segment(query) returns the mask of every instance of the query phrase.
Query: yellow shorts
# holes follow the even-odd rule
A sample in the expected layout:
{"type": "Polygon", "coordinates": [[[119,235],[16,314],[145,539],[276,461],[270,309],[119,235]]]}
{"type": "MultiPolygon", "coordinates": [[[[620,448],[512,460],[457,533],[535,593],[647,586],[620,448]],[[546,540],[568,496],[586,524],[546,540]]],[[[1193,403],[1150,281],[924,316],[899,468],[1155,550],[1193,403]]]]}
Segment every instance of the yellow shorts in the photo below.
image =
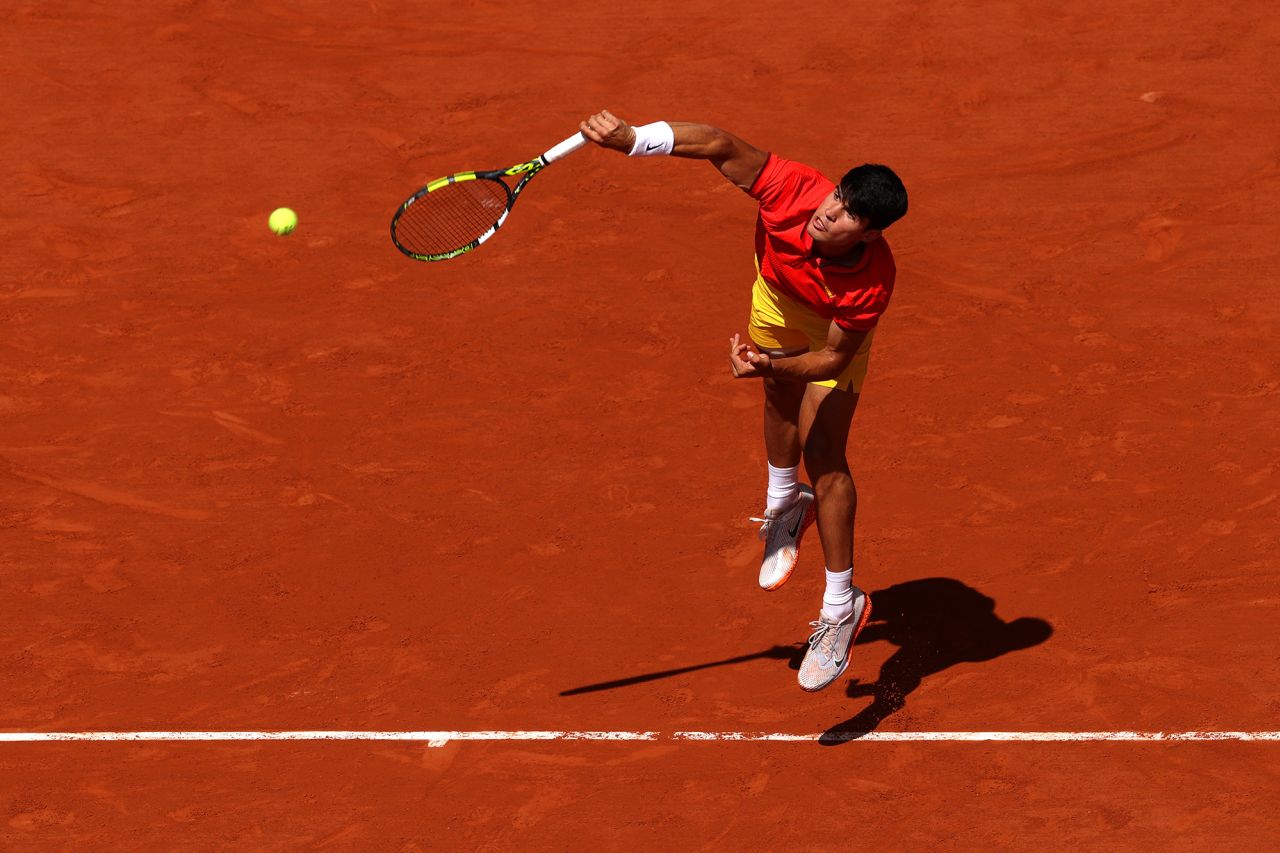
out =
{"type": "MultiPolygon", "coordinates": [[[[799,350],[819,351],[825,348],[831,321],[773,288],[758,274],[753,289],[749,326],[750,337],[761,350],[795,352],[799,350]]],[[[846,369],[835,379],[809,383],[817,386],[850,390],[854,393],[860,393],[868,370],[869,356],[874,330],[867,336],[846,369]]]]}

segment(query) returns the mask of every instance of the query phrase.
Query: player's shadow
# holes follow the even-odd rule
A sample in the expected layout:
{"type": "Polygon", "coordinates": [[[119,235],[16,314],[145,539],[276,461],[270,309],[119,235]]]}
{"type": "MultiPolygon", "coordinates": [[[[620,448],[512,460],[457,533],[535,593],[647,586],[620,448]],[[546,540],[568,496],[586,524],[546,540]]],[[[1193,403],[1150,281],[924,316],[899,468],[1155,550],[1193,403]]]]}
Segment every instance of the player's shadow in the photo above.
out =
{"type": "MultiPolygon", "coordinates": [[[[871,704],[851,718],[825,731],[819,741],[825,745],[847,743],[875,730],[886,719],[904,707],[907,698],[927,677],[962,662],[982,662],[1042,643],[1052,635],[1052,627],[1042,619],[1025,617],[1006,622],[995,615],[995,601],[956,579],[939,577],[913,580],[872,592],[872,618],[857,640],[858,647],[883,639],[899,647],[881,668],[877,681],[866,685],[855,680],[846,687],[850,698],[872,697],[871,704]]],[[[807,645],[777,645],[759,652],[562,690],[561,697],[625,687],[715,667],[762,659],[786,660],[791,669],[798,669],[807,645]]]]}
{"type": "Polygon", "coordinates": [[[924,678],[960,663],[988,661],[1005,654],[1041,644],[1053,634],[1051,624],[1039,618],[1023,617],[1007,623],[995,615],[995,600],[953,578],[927,578],[905,582],[871,593],[872,618],[857,640],[857,646],[883,639],[899,647],[881,667],[877,681],[865,685],[855,680],[846,688],[850,698],[872,697],[871,704],[849,719],[828,729],[819,740],[826,746],[852,741],[875,730],[883,721],[904,707],[907,696],[920,686],[924,678]]]}

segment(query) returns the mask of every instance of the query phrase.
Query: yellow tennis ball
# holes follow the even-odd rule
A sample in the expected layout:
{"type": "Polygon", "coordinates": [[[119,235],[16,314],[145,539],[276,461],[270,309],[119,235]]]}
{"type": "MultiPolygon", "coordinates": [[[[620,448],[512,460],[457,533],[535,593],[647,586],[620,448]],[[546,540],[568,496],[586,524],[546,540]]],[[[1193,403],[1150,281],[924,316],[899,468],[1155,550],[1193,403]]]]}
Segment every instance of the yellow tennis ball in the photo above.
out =
{"type": "Polygon", "coordinates": [[[275,210],[270,214],[268,222],[270,230],[281,236],[291,233],[296,227],[298,223],[297,214],[289,208],[282,207],[275,210]]]}

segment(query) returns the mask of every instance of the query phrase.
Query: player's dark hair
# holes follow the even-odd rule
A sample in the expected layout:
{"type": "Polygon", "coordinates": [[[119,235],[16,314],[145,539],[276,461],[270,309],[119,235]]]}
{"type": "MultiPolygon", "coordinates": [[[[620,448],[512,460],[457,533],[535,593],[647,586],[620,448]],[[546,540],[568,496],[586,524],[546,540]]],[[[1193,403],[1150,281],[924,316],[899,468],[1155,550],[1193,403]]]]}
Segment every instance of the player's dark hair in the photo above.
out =
{"type": "Polygon", "coordinates": [[[886,166],[877,164],[864,164],[850,170],[842,179],[839,186],[841,200],[849,212],[868,220],[872,229],[884,229],[906,214],[908,206],[907,192],[902,182],[894,172],[886,166]]]}

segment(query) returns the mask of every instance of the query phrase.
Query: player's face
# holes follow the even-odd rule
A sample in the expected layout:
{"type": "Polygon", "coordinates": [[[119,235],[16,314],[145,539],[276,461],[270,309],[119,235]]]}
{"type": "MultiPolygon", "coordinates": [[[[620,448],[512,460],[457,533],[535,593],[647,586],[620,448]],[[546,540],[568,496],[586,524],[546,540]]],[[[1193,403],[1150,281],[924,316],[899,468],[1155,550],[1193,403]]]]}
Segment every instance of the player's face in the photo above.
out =
{"type": "Polygon", "coordinates": [[[880,230],[870,228],[868,221],[849,212],[845,207],[837,187],[819,206],[807,224],[807,231],[816,246],[832,249],[845,248],[852,248],[855,244],[872,240],[879,236],[880,230]]]}

